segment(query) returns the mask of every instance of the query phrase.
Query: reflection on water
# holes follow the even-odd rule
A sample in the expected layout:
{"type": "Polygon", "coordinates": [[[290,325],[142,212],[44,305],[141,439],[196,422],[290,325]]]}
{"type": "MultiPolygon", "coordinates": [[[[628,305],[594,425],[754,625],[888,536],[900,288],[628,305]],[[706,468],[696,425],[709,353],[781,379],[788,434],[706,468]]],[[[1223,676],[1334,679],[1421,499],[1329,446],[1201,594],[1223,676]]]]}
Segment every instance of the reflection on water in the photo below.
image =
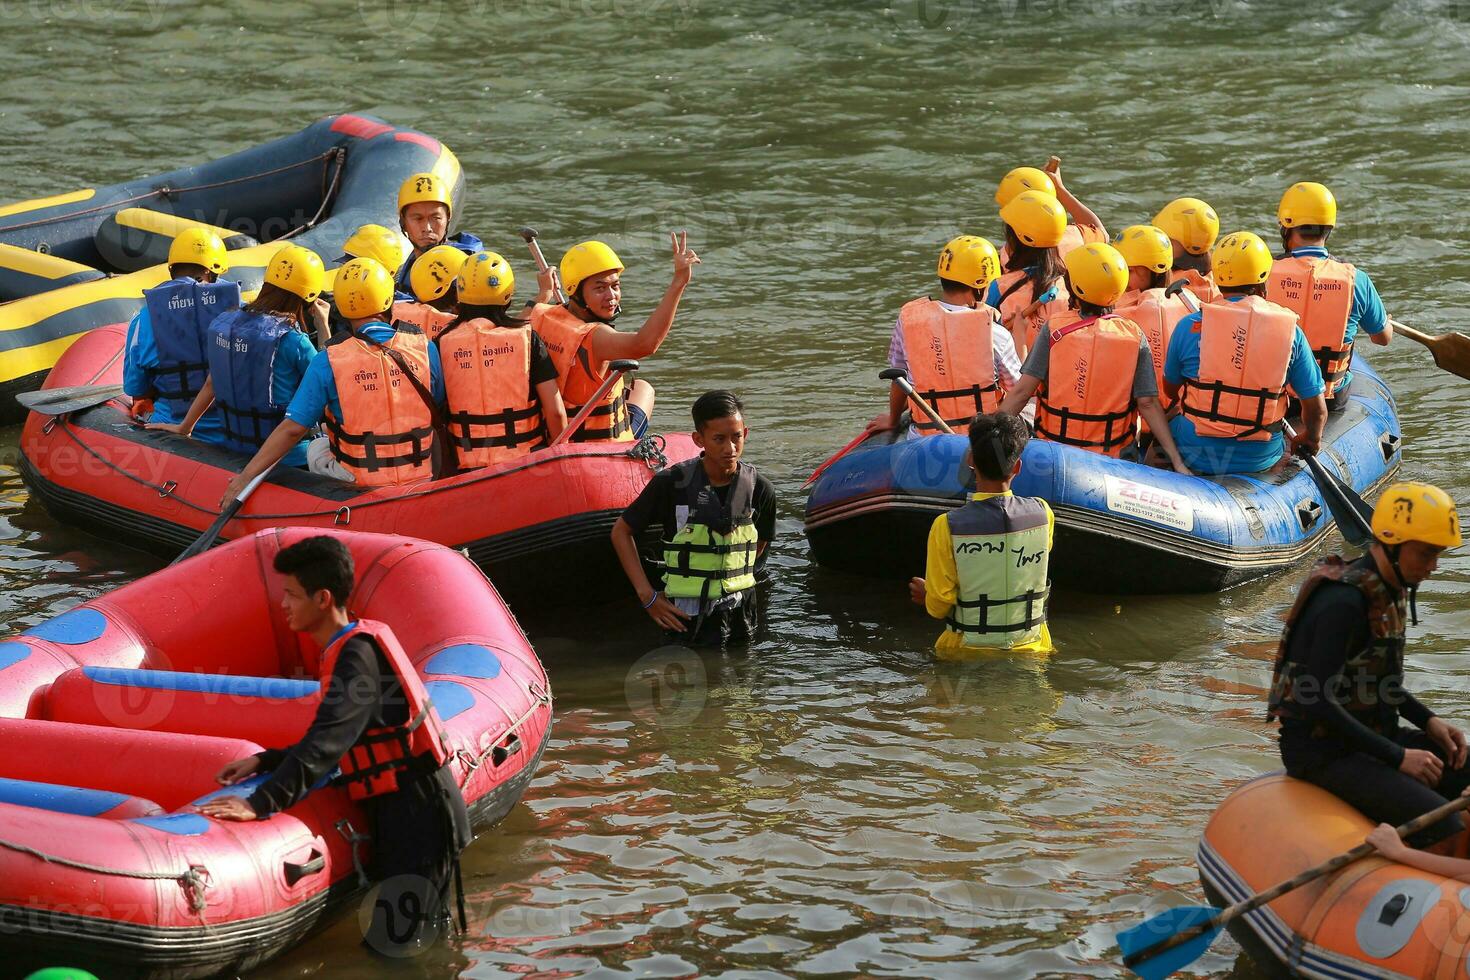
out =
{"type": "MultiPolygon", "coordinates": [[[[654,424],[678,430],[701,390],[732,385],[747,399],[750,455],[783,494],[767,633],[749,651],[697,655],[665,647],[633,602],[557,614],[518,610],[550,669],[558,700],[554,738],[525,803],[466,855],[473,935],[404,968],[366,962],[349,916],[258,975],[578,976],[616,969],[663,977],[727,971],[931,976],[1118,975],[1112,935],[1167,904],[1198,902],[1193,849],[1212,808],[1236,782],[1277,763],[1260,707],[1280,619],[1296,575],[1215,596],[1113,599],[1058,595],[1050,659],[937,665],[930,652],[939,628],[896,587],[811,568],[800,532],[801,480],[884,403],[876,378],[898,306],[931,289],[934,252],[959,231],[996,236],[992,186],[1008,167],[1061,153],[1068,184],[1117,231],[1182,192],[1208,198],[1228,226],[1270,234],[1278,193],[1294,179],[1321,179],[1336,189],[1344,217],[1333,246],[1372,272],[1393,314],[1426,330],[1453,329],[1470,311],[1462,260],[1465,60],[1450,56],[1470,39],[1463,3],[1409,2],[1172,5],[1146,2],[865,4],[618,0],[318,3],[287,18],[257,0],[191,7],[154,0],[131,7],[68,3],[1,5],[11,90],[0,113],[12,138],[0,147],[0,199],[17,199],[156,173],[279,135],[329,111],[370,111],[441,137],[460,155],[470,181],[460,220],[532,277],[516,227],[536,224],[549,253],[585,237],[605,237],[623,256],[627,325],[640,324],[669,281],[665,231],[685,226],[703,258],[666,346],[644,365],[660,396],[654,424]]],[[[0,469],[0,571],[7,622],[21,628],[158,566],[154,561],[58,526],[26,500],[12,467],[0,469]]],[[[1409,343],[1370,351],[1404,412],[1405,476],[1435,480],[1466,500],[1464,389],[1409,343]]],[[[1451,555],[1421,600],[1410,684],[1450,716],[1467,714],[1470,558],[1451,555]]],[[[1253,976],[1224,938],[1194,968],[1202,975],[1253,976]]]]}

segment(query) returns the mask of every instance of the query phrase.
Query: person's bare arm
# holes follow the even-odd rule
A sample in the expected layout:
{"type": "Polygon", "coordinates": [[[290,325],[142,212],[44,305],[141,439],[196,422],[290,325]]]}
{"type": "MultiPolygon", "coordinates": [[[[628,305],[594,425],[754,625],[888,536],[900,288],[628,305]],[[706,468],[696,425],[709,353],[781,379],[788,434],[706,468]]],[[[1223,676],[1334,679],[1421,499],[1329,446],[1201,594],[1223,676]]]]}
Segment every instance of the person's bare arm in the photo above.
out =
{"type": "Polygon", "coordinates": [[[1327,417],[1325,396],[1320,393],[1313,398],[1301,401],[1302,417],[1302,426],[1292,444],[1293,448],[1303,448],[1311,452],[1319,451],[1327,417]]]}
{"type": "Polygon", "coordinates": [[[536,387],[536,392],[547,431],[547,440],[554,440],[567,425],[567,417],[564,403],[559,391],[557,382],[555,378],[539,383],[536,387]]]}
{"type": "Polygon", "coordinates": [[[1394,333],[1393,320],[1390,318],[1386,318],[1383,328],[1380,332],[1368,335],[1372,343],[1379,346],[1387,346],[1391,343],[1394,333]]]}
{"type": "Polygon", "coordinates": [[[678,610],[665,596],[655,590],[644,570],[632,528],[620,517],[615,523],[611,533],[611,539],[620,564],[626,576],[635,589],[639,601],[653,620],[663,628],[680,632],[685,630],[686,615],[678,610]]]}
{"type": "Polygon", "coordinates": [[[182,421],[178,423],[150,423],[145,427],[151,430],[167,431],[189,437],[198,420],[214,403],[214,389],[211,376],[207,375],[200,392],[196,397],[182,421]]]}
{"type": "Polygon", "coordinates": [[[1033,396],[1040,385],[1040,379],[1024,374],[1013,388],[1007,393],[1000,406],[999,411],[1010,414],[1019,415],[1033,396]]]}
{"type": "Polygon", "coordinates": [[[296,446],[309,430],[288,418],[281,422],[242,471],[230,480],[221,498],[220,506],[223,511],[250,481],[276,464],[296,446]]]}
{"type": "Polygon", "coordinates": [[[701,262],[697,254],[687,247],[687,232],[670,234],[674,266],[673,278],[660,303],[638,331],[625,334],[606,325],[594,332],[589,341],[589,348],[596,372],[601,373],[608,361],[618,359],[642,359],[655,353],[667,336],[674,320],[681,297],[692,276],[692,267],[701,262]]]}
{"type": "Polygon", "coordinates": [[[1140,414],[1148,424],[1155,440],[1169,460],[1175,472],[1185,475],[1191,475],[1191,471],[1183,461],[1168,425],[1167,418],[1157,397],[1149,396],[1138,399],[1138,409],[1140,414]]]}
{"type": "Polygon", "coordinates": [[[907,395],[897,383],[891,385],[889,404],[889,428],[895,428],[900,424],[901,415],[907,404],[907,395]]]}
{"type": "Polygon", "coordinates": [[[1054,157],[1048,163],[1044,169],[1052,178],[1056,188],[1057,198],[1076,225],[1093,227],[1101,234],[1106,236],[1107,232],[1100,218],[1069,191],[1063,183],[1060,172],[1060,161],[1054,157]]]}

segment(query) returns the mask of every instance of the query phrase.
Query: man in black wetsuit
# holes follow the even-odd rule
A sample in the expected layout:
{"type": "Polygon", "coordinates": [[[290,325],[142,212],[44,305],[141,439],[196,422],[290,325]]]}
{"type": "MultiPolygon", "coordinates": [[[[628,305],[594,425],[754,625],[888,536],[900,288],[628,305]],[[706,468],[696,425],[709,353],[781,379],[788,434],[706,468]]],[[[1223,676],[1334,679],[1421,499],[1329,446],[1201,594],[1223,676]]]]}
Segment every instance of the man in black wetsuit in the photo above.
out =
{"type": "Polygon", "coordinates": [[[340,539],[320,535],[300,541],[275,555],[274,569],[285,576],[283,601],[289,629],[308,634],[322,651],[319,670],[327,686],[311,726],[298,743],[284,750],[270,750],[229,763],[216,777],[221,784],[230,786],[263,770],[270,773],[248,796],[226,795],[202,804],[201,813],[219,819],[245,821],[267,818],[296,804],[340,765],[338,781],[354,800],[363,800],[372,823],[373,855],[369,876],[382,882],[365,942],[378,953],[405,956],[434,943],[448,923],[446,898],[459,853],[471,838],[465,803],[447,761],[439,720],[412,665],[385,623],[351,619],[345,606],[355,580],[352,556],[340,539]]]}
{"type": "MultiPolygon", "coordinates": [[[[1267,717],[1280,719],[1280,752],[1288,774],[1329,790],[1376,821],[1399,825],[1444,803],[1470,785],[1466,736],[1427,708],[1402,687],[1406,612],[1416,625],[1415,602],[1416,588],[1435,571],[1440,553],[1462,543],[1456,507],[1445,492],[1428,484],[1402,483],[1391,486],[1378,501],[1371,523],[1374,539],[1366,555],[1350,563],[1334,556],[1318,561],[1290,612],[1277,657],[1267,717]]],[[[1453,816],[1411,838],[1413,846],[1424,847],[1461,831],[1460,817],[1453,816]]]]}

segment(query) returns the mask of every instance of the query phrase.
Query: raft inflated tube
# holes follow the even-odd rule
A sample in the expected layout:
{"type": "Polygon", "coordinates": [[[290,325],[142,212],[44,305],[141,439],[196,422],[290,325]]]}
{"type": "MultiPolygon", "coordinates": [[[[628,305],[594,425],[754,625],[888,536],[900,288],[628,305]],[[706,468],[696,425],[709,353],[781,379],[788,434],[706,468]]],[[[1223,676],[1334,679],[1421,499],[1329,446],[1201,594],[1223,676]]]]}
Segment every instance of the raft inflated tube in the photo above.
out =
{"type": "Polygon", "coordinates": [[[125,272],[136,271],[165,262],[173,240],[184,231],[193,228],[204,228],[219,237],[227,250],[243,249],[259,244],[254,238],[246,234],[185,217],[140,207],[124,208],[106,217],[94,235],[97,249],[107,263],[125,272]]]}
{"type": "Polygon", "coordinates": [[[12,299],[79,283],[105,278],[105,273],[84,264],[56,256],[6,244],[0,242],[0,301],[12,299]]]}

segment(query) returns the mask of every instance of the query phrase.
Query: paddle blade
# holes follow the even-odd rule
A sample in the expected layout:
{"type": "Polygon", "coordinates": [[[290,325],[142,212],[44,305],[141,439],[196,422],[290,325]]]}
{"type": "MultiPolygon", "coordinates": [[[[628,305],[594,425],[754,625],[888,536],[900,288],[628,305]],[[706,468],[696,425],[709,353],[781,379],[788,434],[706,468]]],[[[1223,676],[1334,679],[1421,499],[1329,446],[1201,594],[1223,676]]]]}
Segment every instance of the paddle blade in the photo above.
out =
{"type": "Polygon", "coordinates": [[[1171,909],[1117,935],[1117,942],[1124,956],[1124,963],[1134,974],[1147,980],[1162,980],[1193,962],[1206,951],[1220,931],[1220,925],[1211,928],[1177,946],[1136,962],[1131,959],[1178,934],[1218,916],[1222,910],[1211,906],[1183,906],[1171,909]]]}
{"type": "Polygon", "coordinates": [[[1470,338],[1461,333],[1450,333],[1434,336],[1428,346],[1438,367],[1462,378],[1470,379],[1470,338]]]}
{"type": "Polygon", "coordinates": [[[104,403],[123,394],[122,384],[108,385],[89,385],[73,386],[18,393],[15,397],[18,403],[26,409],[49,415],[62,415],[104,403]]]}

